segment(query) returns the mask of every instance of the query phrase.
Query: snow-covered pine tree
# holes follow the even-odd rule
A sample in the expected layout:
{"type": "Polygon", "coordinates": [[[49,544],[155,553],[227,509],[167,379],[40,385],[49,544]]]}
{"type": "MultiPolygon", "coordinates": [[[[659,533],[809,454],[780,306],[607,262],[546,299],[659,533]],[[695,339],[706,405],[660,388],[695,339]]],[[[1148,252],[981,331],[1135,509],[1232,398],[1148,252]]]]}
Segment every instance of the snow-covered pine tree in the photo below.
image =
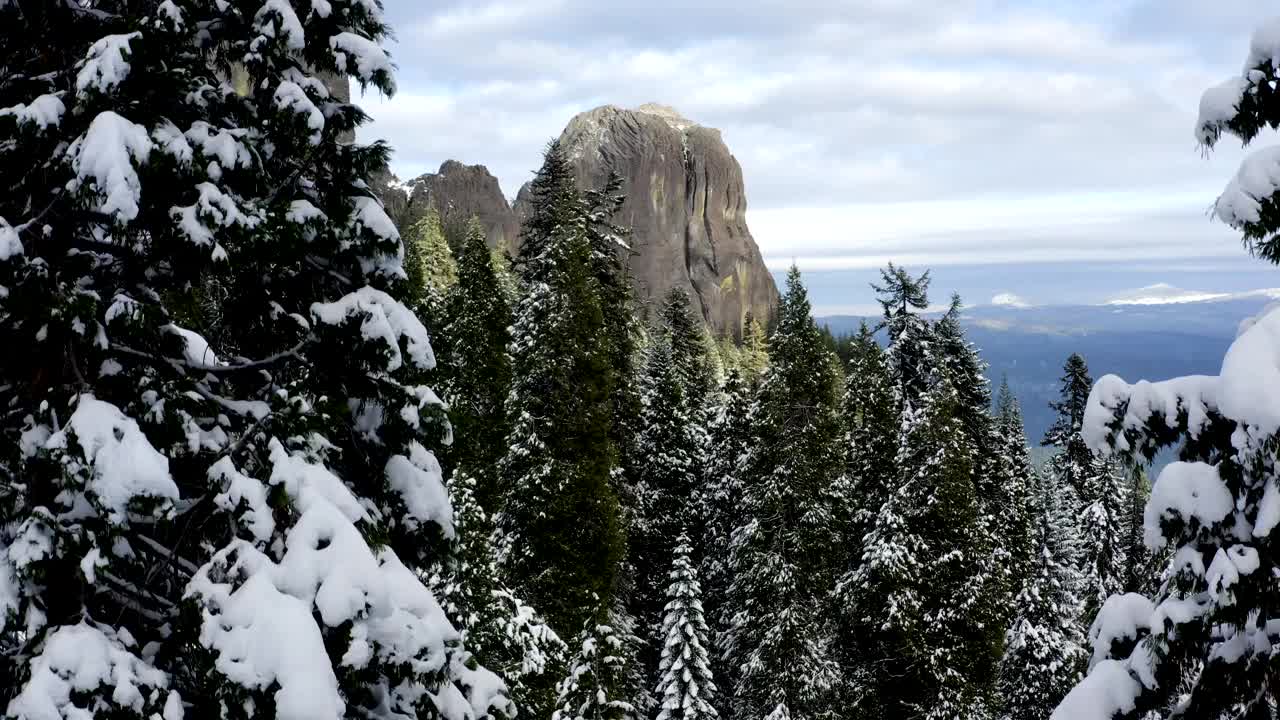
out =
{"type": "Polygon", "coordinates": [[[625,549],[618,500],[610,480],[616,452],[611,441],[614,379],[598,281],[595,276],[582,202],[562,153],[552,144],[546,162],[533,181],[532,209],[523,238],[521,268],[528,292],[517,307],[511,347],[514,384],[506,405],[512,427],[505,454],[499,464],[503,498],[497,524],[502,537],[502,562],[507,581],[563,635],[594,623],[609,606],[625,549]]]}
{"type": "Polygon", "coordinates": [[[1056,453],[1050,463],[1050,469],[1074,493],[1083,510],[1086,491],[1087,478],[1093,471],[1094,455],[1084,442],[1080,433],[1092,381],[1085,358],[1074,352],[1065,362],[1061,379],[1060,399],[1049,404],[1058,415],[1041,442],[1042,446],[1056,448],[1056,453]]]}
{"type": "Polygon", "coordinates": [[[1128,483],[1125,493],[1122,519],[1124,548],[1121,554],[1125,562],[1123,593],[1138,593],[1153,589],[1152,569],[1151,564],[1156,559],[1146,547],[1144,541],[1144,510],[1151,491],[1145,468],[1141,465],[1129,467],[1127,473],[1128,483]]]}
{"type": "Polygon", "coordinates": [[[1059,414],[1044,438],[1043,444],[1058,448],[1058,453],[1049,461],[1049,471],[1056,476],[1058,485],[1069,498],[1074,496],[1077,550],[1076,557],[1083,585],[1078,591],[1085,605],[1084,618],[1092,618],[1110,595],[1123,591],[1127,561],[1123,553],[1126,546],[1124,518],[1126,487],[1124,473],[1115,462],[1094,454],[1081,434],[1091,381],[1085,358],[1073,353],[1066,362],[1062,379],[1061,400],[1051,404],[1059,414]]]}
{"type": "Polygon", "coordinates": [[[668,600],[661,625],[661,657],[656,695],[661,705],[656,720],[712,720],[719,716],[712,704],[716,690],[708,658],[709,638],[701,601],[702,596],[687,534],[681,533],[671,563],[667,593],[668,600]]]}
{"type": "Polygon", "coordinates": [[[662,610],[665,604],[666,577],[680,533],[696,513],[693,498],[704,469],[705,429],[696,424],[685,394],[685,382],[675,360],[670,336],[658,335],[649,350],[641,390],[641,413],[634,445],[633,471],[636,479],[629,494],[636,506],[627,509],[632,521],[628,531],[628,563],[635,575],[628,609],[638,621],[649,644],[642,656],[647,679],[652,680],[658,664],[662,610]]]}
{"type": "Polygon", "coordinates": [[[660,311],[661,331],[669,337],[672,358],[685,396],[691,409],[696,413],[701,413],[716,382],[709,351],[709,342],[706,328],[700,316],[695,316],[688,295],[682,288],[672,288],[666,296],[660,311]]]}
{"type": "Polygon", "coordinates": [[[1025,579],[1014,603],[1014,619],[1006,639],[1006,650],[999,669],[998,694],[1002,700],[1001,717],[1010,720],[1044,720],[1080,678],[1088,658],[1078,620],[1082,605],[1075,591],[1079,584],[1078,574],[1066,552],[1063,528],[1056,524],[1052,509],[1057,500],[1054,489],[1048,482],[1040,480],[1031,503],[1032,520],[1031,527],[1033,554],[1024,568],[1025,579]]]}
{"type": "Polygon", "coordinates": [[[919,399],[919,408],[905,410],[897,460],[901,476],[864,542],[860,568],[842,584],[844,597],[852,597],[871,665],[864,702],[885,717],[960,718],[985,717],[988,691],[1000,650],[999,629],[981,624],[987,612],[983,599],[986,567],[981,549],[979,504],[972,479],[973,449],[966,441],[955,394],[946,378],[938,375],[919,399]]]}
{"type": "Polygon", "coordinates": [[[509,349],[512,311],[494,270],[483,227],[474,220],[470,225],[460,259],[457,282],[448,292],[446,307],[447,323],[442,334],[448,338],[448,353],[441,358],[444,380],[444,396],[449,405],[449,416],[458,436],[447,452],[448,465],[466,470],[476,481],[476,497],[481,507],[492,513],[498,507],[497,464],[504,452],[510,429],[506,412],[506,402],[512,381],[509,349]]]}
{"type": "Polygon", "coordinates": [[[466,647],[506,681],[510,696],[521,716],[548,717],[554,709],[555,685],[567,661],[568,647],[538,614],[503,584],[491,538],[492,523],[479,501],[476,490],[478,483],[462,468],[449,479],[448,486],[456,527],[453,553],[432,572],[429,584],[449,618],[460,631],[466,647]]]}
{"type": "MultiPolygon", "coordinates": [[[[1179,461],[1166,466],[1155,481],[1144,512],[1147,548],[1170,553],[1164,580],[1151,596],[1129,595],[1104,607],[1094,624],[1099,640],[1114,639],[1096,650],[1092,670],[1053,713],[1054,720],[1100,720],[1119,717],[1273,718],[1277,693],[1275,666],[1280,590],[1274,540],[1280,517],[1280,483],[1277,478],[1277,449],[1280,445],[1280,382],[1275,365],[1280,334],[1280,310],[1271,307],[1241,326],[1217,376],[1176,378],[1165,382],[1128,384],[1114,375],[1101,378],[1090,395],[1084,419],[1084,437],[1094,450],[1148,461],[1162,448],[1179,444],[1179,461]]],[[[1208,149],[1228,133],[1248,143],[1280,117],[1280,100],[1275,91],[1280,58],[1280,21],[1268,21],[1255,32],[1242,73],[1203,93],[1195,135],[1208,149]]],[[[1273,169],[1280,154],[1274,147],[1249,154],[1214,206],[1216,217],[1242,232],[1251,252],[1274,263],[1279,260],[1280,192],[1273,169]]]]}
{"type": "MultiPolygon", "coordinates": [[[[446,240],[440,216],[434,208],[429,208],[421,218],[407,229],[404,238],[406,271],[409,281],[409,296],[414,309],[434,336],[438,336],[446,323],[446,296],[458,280],[458,267],[453,253],[446,240]]],[[[447,348],[437,347],[443,358],[448,352],[447,348]]]]}
{"type": "MultiPolygon", "coordinates": [[[[967,340],[961,322],[962,302],[958,294],[953,294],[949,309],[933,326],[933,346],[939,357],[939,367],[956,393],[958,419],[972,450],[971,480],[975,489],[979,510],[976,541],[968,550],[980,554],[981,569],[977,576],[984,584],[975,587],[975,606],[969,617],[978,624],[993,628],[1006,628],[1012,619],[1010,613],[1015,593],[1014,553],[1019,549],[1010,546],[1019,539],[1008,534],[1024,522],[1026,494],[1025,487],[1015,496],[1016,488],[1005,475],[1004,445],[1010,439],[1003,432],[999,421],[991,416],[992,402],[986,367],[974,346],[967,340]]],[[[1024,433],[1018,428],[1019,444],[1024,433]]]]}
{"type": "MultiPolygon", "coordinates": [[[[749,413],[751,405],[751,389],[744,384],[740,371],[730,369],[720,393],[708,431],[708,458],[702,486],[697,495],[697,509],[703,531],[701,546],[700,578],[704,592],[703,597],[704,615],[708,622],[713,641],[728,628],[732,610],[723,603],[730,584],[730,552],[732,531],[745,521],[741,500],[741,484],[738,466],[753,441],[749,413]]],[[[714,677],[727,677],[721,672],[722,662],[718,653],[712,653],[711,661],[714,677]]],[[[723,710],[724,692],[716,700],[718,710],[723,710]]]]}
{"type": "Polygon", "coordinates": [[[972,425],[975,411],[966,405],[951,384],[963,375],[948,367],[957,346],[968,344],[933,328],[917,313],[927,306],[927,275],[917,279],[892,265],[882,273],[885,283],[878,287],[890,340],[885,355],[898,427],[896,456],[890,490],[862,544],[862,554],[837,587],[848,623],[866,648],[862,667],[849,670],[857,678],[860,706],[885,717],[983,717],[989,710],[992,679],[1001,651],[1002,629],[995,620],[994,588],[999,587],[992,561],[992,533],[978,496],[975,474],[979,452],[972,425]]]}
{"type": "Polygon", "coordinates": [[[1095,457],[1091,473],[1086,478],[1086,502],[1077,520],[1080,545],[1079,567],[1082,575],[1081,597],[1084,603],[1084,616],[1092,619],[1110,596],[1124,592],[1128,562],[1125,556],[1130,531],[1126,523],[1127,497],[1127,476],[1116,463],[1095,457]]]}
{"type": "Polygon", "coordinates": [[[812,318],[810,304],[798,270],[792,266],[780,306],[778,326],[769,343],[774,357],[751,412],[752,441],[739,467],[742,490],[742,522],[733,532],[729,560],[730,585],[725,602],[730,623],[719,639],[725,663],[733,717],[763,717],[782,705],[793,719],[835,717],[841,709],[831,702],[841,677],[835,658],[829,597],[834,578],[832,550],[838,538],[831,489],[843,471],[837,361],[827,347],[812,318]]]}
{"type": "Polygon", "coordinates": [[[589,621],[577,638],[577,650],[570,662],[569,674],[557,686],[556,708],[550,720],[638,720],[636,708],[626,697],[626,692],[619,689],[627,684],[629,658],[626,638],[622,636],[609,624],[589,621]]]}
{"type": "Polygon", "coordinates": [[[425,329],[403,304],[402,244],[364,180],[387,160],[387,148],[342,142],[366,117],[357,106],[335,100],[314,73],[349,75],[388,94],[395,90],[377,1],[103,0],[0,3],[0,283],[0,339],[25,351],[0,358],[2,498],[0,502],[0,659],[7,718],[158,718],[204,717],[304,719],[440,717],[458,720],[512,712],[499,678],[477,666],[418,574],[454,533],[452,511],[432,452],[448,431],[437,398],[422,380],[435,363],[425,329]],[[170,303],[209,282],[228,289],[215,325],[177,325],[170,303]],[[235,66],[252,80],[241,95],[226,80],[235,66]]]}
{"type": "MultiPolygon", "coordinates": [[[[1002,380],[997,399],[996,437],[1000,444],[998,474],[993,489],[998,499],[997,505],[1007,510],[996,515],[996,531],[1008,553],[1008,567],[1013,595],[1020,592],[1037,553],[1034,531],[1038,513],[1043,513],[1043,505],[1036,502],[1037,488],[1040,482],[1033,469],[1020,406],[1006,380],[1002,380]]],[[[1059,560],[1069,562],[1072,558],[1063,545],[1057,549],[1059,560]]]]}

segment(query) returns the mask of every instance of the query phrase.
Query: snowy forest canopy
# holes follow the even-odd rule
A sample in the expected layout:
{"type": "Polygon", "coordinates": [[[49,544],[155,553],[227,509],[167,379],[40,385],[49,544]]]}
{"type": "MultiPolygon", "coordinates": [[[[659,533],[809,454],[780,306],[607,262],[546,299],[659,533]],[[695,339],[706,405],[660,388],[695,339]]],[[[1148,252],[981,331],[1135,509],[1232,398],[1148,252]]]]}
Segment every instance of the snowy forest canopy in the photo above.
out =
{"type": "MultiPolygon", "coordinates": [[[[1006,387],[993,393],[960,323],[960,298],[940,318],[929,314],[929,278],[889,264],[875,288],[884,313],[837,352],[815,323],[800,272],[793,268],[775,318],[748,318],[741,338],[712,339],[680,290],[644,318],[625,268],[629,232],[615,218],[627,189],[617,180],[581,188],[561,147],[548,146],[514,259],[490,250],[480,224],[448,228],[435,213],[397,229],[369,185],[391,148],[349,142],[365,113],[333,95],[321,76],[348,77],[388,95],[396,90],[378,0],[0,0],[0,308],[2,433],[0,452],[0,652],[4,716],[17,719],[143,718],[689,720],[1243,718],[1276,717],[1277,567],[1269,542],[1279,520],[1280,310],[1246,323],[1217,376],[1132,384],[1110,375],[1094,383],[1084,357],[1066,357],[1054,426],[1037,442],[1055,450],[1046,466],[1034,468],[1018,405],[1006,387]],[[1167,446],[1179,453],[1149,490],[1142,465],[1167,446]]],[[[1227,133],[1247,142],[1279,122],[1280,22],[1259,29],[1242,75],[1206,92],[1195,135],[1209,149],[1227,133]]],[[[1277,154],[1252,154],[1214,207],[1262,259],[1280,260],[1277,154]]]]}

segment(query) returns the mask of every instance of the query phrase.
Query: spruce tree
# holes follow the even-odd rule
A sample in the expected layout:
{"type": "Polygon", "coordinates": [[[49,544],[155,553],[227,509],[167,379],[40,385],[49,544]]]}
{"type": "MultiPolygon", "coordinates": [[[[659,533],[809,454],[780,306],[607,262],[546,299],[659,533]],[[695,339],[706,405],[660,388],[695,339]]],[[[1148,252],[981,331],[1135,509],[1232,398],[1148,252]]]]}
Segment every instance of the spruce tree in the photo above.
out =
{"type": "Polygon", "coordinates": [[[570,662],[569,674],[558,686],[557,710],[551,715],[552,720],[633,720],[638,717],[634,706],[619,689],[624,686],[628,666],[626,642],[610,624],[589,622],[578,637],[576,653],[570,662]]]}
{"type": "Polygon", "coordinates": [[[1081,502],[1086,495],[1087,477],[1093,469],[1093,454],[1085,443],[1080,433],[1084,418],[1085,409],[1092,383],[1087,364],[1082,356],[1074,352],[1066,361],[1060,383],[1060,400],[1050,403],[1057,416],[1041,442],[1043,446],[1057,448],[1058,452],[1051,462],[1052,471],[1062,479],[1081,502]]]}
{"type": "Polygon", "coordinates": [[[103,1],[0,2],[0,270],[0,338],[24,351],[0,359],[4,492],[0,502],[0,572],[2,699],[11,718],[220,716],[325,719],[428,716],[461,719],[512,713],[499,679],[478,666],[418,575],[455,534],[453,516],[433,453],[447,434],[442,412],[424,379],[435,363],[425,329],[403,303],[406,281],[399,235],[368,189],[368,177],[386,162],[388,149],[343,141],[366,117],[357,106],[332,98],[317,72],[350,76],[389,95],[394,89],[378,2],[337,0],[296,8],[290,2],[103,1]],[[227,290],[217,319],[195,312],[181,326],[170,301],[211,284],[227,290]],[[253,80],[240,93],[228,82],[234,67],[253,80]]]}
{"type": "Polygon", "coordinates": [[[511,429],[499,470],[503,493],[497,525],[502,537],[502,561],[508,582],[562,634],[594,623],[609,606],[625,548],[618,500],[610,479],[616,452],[611,438],[614,382],[599,283],[593,271],[592,252],[572,176],[554,177],[568,171],[561,157],[551,151],[535,182],[531,217],[526,226],[521,267],[528,292],[517,308],[511,347],[514,384],[506,405],[511,429]]]}
{"type": "Polygon", "coordinates": [[[703,471],[705,439],[705,430],[696,424],[685,395],[685,384],[675,360],[671,340],[660,335],[649,350],[642,387],[639,433],[634,442],[635,453],[634,466],[636,481],[630,494],[636,506],[628,509],[633,519],[628,534],[628,561],[636,576],[629,608],[653,642],[645,656],[645,668],[656,668],[660,647],[657,643],[666,586],[665,577],[681,531],[692,519],[693,497],[703,471]]]}
{"type": "Polygon", "coordinates": [[[1033,554],[1024,569],[1027,575],[1014,603],[1014,619],[1007,636],[1006,650],[999,669],[998,692],[1003,701],[1002,717],[1012,720],[1044,720],[1080,678],[1087,656],[1078,621],[1082,606],[1075,592],[1079,582],[1078,575],[1065,551],[1063,528],[1056,524],[1052,509],[1056,499],[1050,483],[1041,482],[1032,502],[1033,521],[1031,525],[1033,554]]]}
{"type": "MultiPolygon", "coordinates": [[[[746,455],[751,443],[751,429],[749,413],[751,405],[751,388],[744,385],[739,371],[731,370],[720,393],[708,431],[708,454],[703,483],[697,497],[697,510],[702,530],[700,573],[704,590],[704,610],[714,639],[728,628],[733,609],[724,602],[732,579],[730,572],[731,532],[746,520],[741,503],[742,485],[739,464],[746,455]]],[[[726,677],[719,654],[714,653],[711,662],[715,677],[726,677]]],[[[723,702],[723,692],[718,702],[723,702]]]]}
{"type": "Polygon", "coordinates": [[[701,591],[691,556],[688,534],[681,534],[674,552],[666,595],[669,599],[665,608],[661,628],[662,647],[659,674],[660,679],[655,693],[661,703],[657,720],[693,720],[718,718],[718,714],[712,704],[716,690],[708,659],[708,629],[702,613],[701,591]]]}
{"type": "Polygon", "coordinates": [[[731,582],[725,603],[732,619],[720,639],[729,684],[731,715],[738,717],[763,717],[782,705],[793,718],[832,717],[839,710],[831,701],[838,689],[840,673],[832,645],[833,618],[827,601],[835,570],[831,552],[838,538],[831,490],[843,470],[837,365],[811,316],[809,300],[796,267],[788,273],[787,291],[779,307],[779,323],[770,343],[775,357],[749,416],[753,436],[741,465],[743,520],[733,532],[728,565],[731,582]]]}
{"type": "Polygon", "coordinates": [[[672,360],[675,365],[683,391],[690,407],[700,414],[714,386],[715,379],[708,347],[707,331],[700,316],[695,316],[687,293],[679,288],[673,288],[665,298],[660,315],[662,323],[660,331],[669,337],[672,360]]]}
{"type": "MultiPolygon", "coordinates": [[[[1275,633],[1280,596],[1276,582],[1275,528],[1280,521],[1280,492],[1275,473],[1278,445],[1274,370],[1280,314],[1272,307],[1242,324],[1217,376],[1129,384],[1116,376],[1102,377],[1094,387],[1085,413],[1083,434],[1090,448],[1129,463],[1150,462],[1162,448],[1176,447],[1179,458],[1162,469],[1145,507],[1146,547],[1169,558],[1151,573],[1154,589],[1148,596],[1129,596],[1105,606],[1094,627],[1132,639],[1099,648],[1088,676],[1065,698],[1053,715],[1054,720],[1101,720],[1105,718],[1271,718],[1276,714],[1275,633]]],[[[1277,22],[1271,19],[1255,32],[1242,72],[1203,94],[1195,136],[1209,149],[1228,133],[1248,143],[1277,122],[1277,22]]],[[[1273,173],[1276,149],[1268,148],[1249,155],[1213,207],[1217,217],[1241,232],[1251,252],[1274,263],[1277,259],[1277,191],[1273,173]]]]}
{"type": "Polygon", "coordinates": [[[1145,470],[1140,464],[1127,469],[1128,484],[1125,490],[1121,521],[1122,525],[1123,549],[1121,553],[1125,563],[1122,592],[1137,593],[1150,590],[1152,582],[1150,568],[1154,557],[1145,545],[1144,538],[1144,519],[1145,507],[1151,491],[1145,470]]]}
{"type": "MultiPolygon", "coordinates": [[[[1001,510],[995,516],[995,530],[1007,552],[1007,570],[1012,594],[1018,595],[1037,551],[1033,528],[1037,520],[1036,488],[1038,481],[1032,465],[1019,403],[1008,386],[1007,380],[1003,380],[997,398],[998,417],[995,426],[999,457],[996,480],[992,489],[996,507],[1001,510]]],[[[1058,548],[1059,559],[1067,560],[1071,558],[1065,546],[1058,548]]]]}
{"type": "Polygon", "coordinates": [[[979,528],[980,512],[972,477],[973,449],[965,440],[957,396],[947,379],[939,377],[919,400],[919,409],[906,409],[897,460],[900,480],[880,511],[865,541],[860,567],[847,582],[875,667],[869,674],[869,706],[884,717],[968,718],[986,715],[986,695],[1000,649],[999,629],[984,624],[985,565],[979,528]]]}
{"type": "Polygon", "coordinates": [[[1082,431],[1087,403],[1092,383],[1086,362],[1079,354],[1073,354],[1067,359],[1062,379],[1061,400],[1050,405],[1058,412],[1058,417],[1045,435],[1044,444],[1057,447],[1060,451],[1050,460],[1050,470],[1058,479],[1058,484],[1068,496],[1067,502],[1074,505],[1077,547],[1076,552],[1077,566],[1081,573],[1083,586],[1079,591],[1085,606],[1084,619],[1092,618],[1109,596],[1123,591],[1127,564],[1124,520],[1126,488],[1123,473],[1117,464],[1094,454],[1085,441],[1082,431]]]}
{"type": "Polygon", "coordinates": [[[409,280],[409,296],[414,307],[429,329],[437,336],[446,323],[445,300],[447,294],[458,280],[458,270],[454,256],[446,240],[440,217],[435,208],[429,208],[422,218],[408,228],[404,239],[406,272],[409,280]]]}
{"type": "Polygon", "coordinates": [[[502,455],[510,429],[506,412],[506,402],[512,383],[509,349],[512,312],[493,269],[483,227],[473,219],[462,251],[457,281],[447,295],[447,323],[442,334],[448,338],[448,355],[441,358],[444,369],[444,396],[450,407],[450,418],[457,436],[447,455],[448,465],[465,469],[476,479],[477,502],[488,510],[496,510],[499,493],[497,486],[497,465],[502,455]]]}
{"type": "Polygon", "coordinates": [[[453,551],[433,572],[429,584],[449,618],[459,630],[467,647],[505,680],[511,698],[521,715],[546,718],[553,710],[554,686],[567,660],[568,648],[532,607],[528,606],[503,583],[491,538],[492,522],[477,498],[477,481],[464,471],[457,471],[449,480],[449,493],[455,515],[456,534],[453,551]]]}
{"type": "Polygon", "coordinates": [[[927,271],[919,277],[912,277],[905,269],[891,264],[881,272],[883,284],[871,286],[879,296],[878,301],[883,309],[883,319],[879,327],[888,331],[889,342],[886,351],[886,361],[895,384],[896,401],[900,405],[915,406],[919,397],[927,390],[928,378],[926,370],[930,364],[930,327],[920,313],[928,308],[928,288],[930,279],[927,271]]]}

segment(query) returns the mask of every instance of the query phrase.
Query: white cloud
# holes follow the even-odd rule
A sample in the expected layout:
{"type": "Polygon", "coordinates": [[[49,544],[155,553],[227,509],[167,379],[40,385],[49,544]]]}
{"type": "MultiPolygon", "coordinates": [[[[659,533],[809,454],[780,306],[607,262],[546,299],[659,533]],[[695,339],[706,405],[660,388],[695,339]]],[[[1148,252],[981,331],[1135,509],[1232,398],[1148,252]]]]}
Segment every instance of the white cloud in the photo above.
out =
{"type": "Polygon", "coordinates": [[[1217,257],[1241,253],[1234,233],[1202,221],[1205,211],[1242,153],[1226,146],[1206,161],[1195,150],[1191,130],[1201,89],[1240,68],[1251,24],[1264,12],[1251,0],[1219,0],[1209,12],[1195,0],[1127,0],[1115,3],[1016,4],[993,0],[922,3],[912,0],[705,2],[598,3],[593,0],[455,0],[438,3],[385,0],[400,42],[394,47],[403,92],[394,99],[365,101],[376,122],[361,137],[389,139],[397,151],[394,168],[404,176],[430,171],[448,158],[488,165],[512,196],[539,163],[539,151],[575,113],[607,102],[631,107],[651,100],[670,104],[699,122],[719,128],[745,170],[752,229],[773,267],[801,258],[803,267],[864,267],[892,259],[926,264],[1217,257]]]}
{"type": "Polygon", "coordinates": [[[990,304],[998,306],[1017,308],[1027,308],[1032,306],[1025,299],[1013,293],[1005,292],[997,294],[991,298],[990,304]]]}

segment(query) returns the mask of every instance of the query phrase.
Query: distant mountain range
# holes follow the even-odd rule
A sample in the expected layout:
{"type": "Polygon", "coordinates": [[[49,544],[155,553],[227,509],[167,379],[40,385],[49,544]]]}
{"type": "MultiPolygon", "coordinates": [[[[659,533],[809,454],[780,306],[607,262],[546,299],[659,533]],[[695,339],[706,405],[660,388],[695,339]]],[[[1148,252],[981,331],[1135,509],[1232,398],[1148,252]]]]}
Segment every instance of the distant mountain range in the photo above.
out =
{"type": "MultiPolygon", "coordinates": [[[[1057,398],[1062,365],[1072,351],[1084,356],[1095,379],[1106,374],[1116,374],[1131,382],[1143,379],[1156,381],[1183,375],[1218,374],[1223,355],[1235,337],[1240,322],[1255,315],[1280,298],[1280,290],[1264,290],[1235,294],[1186,291],[1163,284],[1128,293],[1102,305],[1027,306],[1015,297],[1000,298],[1001,304],[967,308],[964,314],[967,334],[989,365],[988,375],[995,387],[1005,376],[1022,404],[1029,440],[1037,444],[1054,417],[1048,403],[1057,398]]],[[[855,332],[864,318],[844,315],[816,318],[837,334],[855,332]]]]}

